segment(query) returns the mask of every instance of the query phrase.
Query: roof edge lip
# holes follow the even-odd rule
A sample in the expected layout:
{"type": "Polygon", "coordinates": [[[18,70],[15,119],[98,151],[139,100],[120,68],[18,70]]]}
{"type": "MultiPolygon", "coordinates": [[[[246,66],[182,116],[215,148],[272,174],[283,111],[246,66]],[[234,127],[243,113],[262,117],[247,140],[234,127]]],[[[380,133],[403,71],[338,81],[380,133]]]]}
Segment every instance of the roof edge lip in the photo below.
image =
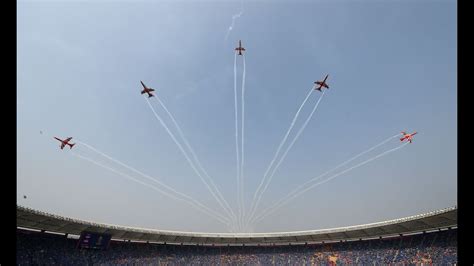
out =
{"type": "Polygon", "coordinates": [[[293,236],[312,235],[330,233],[336,233],[374,228],[381,226],[391,225],[420,219],[445,213],[452,211],[457,210],[457,205],[420,214],[385,221],[348,226],[323,229],[297,231],[277,232],[249,233],[220,233],[188,231],[182,231],[164,230],[117,225],[113,224],[101,223],[80,219],[58,215],[30,208],[25,206],[17,205],[17,210],[23,210],[32,213],[47,216],[56,219],[86,225],[110,229],[122,230],[127,231],[153,234],[172,235],[183,236],[200,237],[221,238],[225,237],[240,238],[283,237],[293,236]]]}

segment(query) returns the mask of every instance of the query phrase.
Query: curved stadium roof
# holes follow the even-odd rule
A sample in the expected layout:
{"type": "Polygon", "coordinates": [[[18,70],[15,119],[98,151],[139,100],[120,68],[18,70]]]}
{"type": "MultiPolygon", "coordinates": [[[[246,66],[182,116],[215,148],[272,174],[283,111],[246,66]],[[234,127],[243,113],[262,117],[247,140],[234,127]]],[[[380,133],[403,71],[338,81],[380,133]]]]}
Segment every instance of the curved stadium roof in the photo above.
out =
{"type": "Polygon", "coordinates": [[[327,229],[302,231],[266,233],[209,233],[187,232],[157,230],[98,223],[70,218],[47,213],[21,206],[17,206],[17,227],[42,230],[50,232],[80,235],[84,231],[111,234],[113,239],[119,239],[135,241],[145,241],[162,243],[211,244],[221,245],[226,244],[236,245],[249,244],[275,244],[329,242],[334,241],[358,239],[364,239],[415,233],[453,227],[457,227],[457,210],[456,206],[427,213],[388,221],[344,227],[327,229]]]}

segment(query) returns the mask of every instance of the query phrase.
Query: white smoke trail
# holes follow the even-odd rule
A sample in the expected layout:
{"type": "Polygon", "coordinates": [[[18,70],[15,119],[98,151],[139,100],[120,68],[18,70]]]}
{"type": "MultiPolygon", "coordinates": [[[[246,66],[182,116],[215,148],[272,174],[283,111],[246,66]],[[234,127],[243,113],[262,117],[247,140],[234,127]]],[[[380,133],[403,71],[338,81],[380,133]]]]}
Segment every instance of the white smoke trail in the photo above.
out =
{"type": "Polygon", "coordinates": [[[237,69],[236,71],[237,65],[236,67],[237,59],[237,55],[238,54],[234,53],[234,103],[235,109],[235,133],[236,155],[236,167],[237,173],[236,177],[237,181],[237,193],[238,217],[239,215],[238,224],[239,229],[241,226],[241,220],[242,210],[240,196],[240,168],[239,155],[238,134],[238,126],[237,93],[237,69]]]}
{"type": "Polygon", "coordinates": [[[224,205],[221,201],[216,195],[209,185],[204,179],[197,169],[196,168],[194,164],[191,160],[186,152],[181,145],[176,139],[174,135],[169,129],[158,114],[156,112],[152,106],[147,98],[144,98],[148,104],[153,113],[157,119],[165,129],[170,136],[183,154],[190,165],[191,167],[201,180],[209,191],[219,204],[226,212],[231,218],[232,216],[224,206],[224,205]]]}
{"type": "Polygon", "coordinates": [[[284,160],[289,151],[292,147],[303,131],[311,119],[318,107],[320,102],[322,99],[324,95],[325,91],[323,91],[323,92],[318,100],[309,116],[303,125],[299,130],[288,147],[287,148],[280,159],[276,165],[273,169],[263,189],[258,195],[258,196],[257,200],[253,206],[254,207],[251,211],[251,213],[249,217],[250,220],[253,215],[254,215],[257,209],[263,195],[267,189],[269,185],[272,180],[275,173],[278,168],[284,160]]]}
{"type": "Polygon", "coordinates": [[[254,208],[255,200],[256,200],[262,186],[263,186],[265,179],[275,160],[279,154],[280,151],[282,147],[286,141],[290,132],[294,126],[296,120],[302,108],[308,99],[311,94],[313,90],[313,86],[311,88],[303,102],[300,106],[295,115],[283,139],[279,145],[279,146],[274,156],[266,170],[260,183],[253,197],[250,208],[251,212],[254,208]]]}
{"type": "Polygon", "coordinates": [[[310,180],[306,182],[297,189],[302,188],[306,186],[307,184],[312,182],[313,181],[317,180],[322,177],[327,175],[329,173],[336,170],[352,161],[369,152],[386,143],[394,138],[398,137],[400,135],[399,134],[395,135],[386,139],[380,143],[372,147],[365,151],[364,151],[349,159],[333,168],[329,170],[317,177],[310,180]]]}
{"type": "Polygon", "coordinates": [[[235,24],[235,20],[240,17],[243,13],[242,9],[239,13],[233,15],[232,18],[232,22],[227,31],[225,39],[227,41],[229,35],[233,28],[234,28],[235,24]]]}
{"type": "Polygon", "coordinates": [[[176,200],[183,201],[191,205],[196,209],[214,218],[230,227],[231,227],[227,219],[216,213],[207,207],[198,202],[197,203],[181,198],[175,196],[164,191],[160,189],[155,186],[145,183],[137,179],[110,167],[97,162],[87,157],[72,152],[71,154],[77,157],[90,162],[105,169],[109,170],[126,178],[135,182],[153,189],[167,196],[176,200]]]}
{"type": "Polygon", "coordinates": [[[318,176],[307,181],[303,184],[294,189],[288,194],[275,203],[274,205],[278,205],[280,202],[285,200],[293,194],[297,192],[299,190],[305,188],[308,184],[321,178],[325,176],[329,173],[334,171],[354,160],[363,155],[369,152],[386,143],[392,139],[396,137],[400,134],[397,134],[386,139],[380,143],[366,150],[347,160],[333,168],[318,176]]]}
{"type": "Polygon", "coordinates": [[[207,209],[211,209],[210,208],[200,203],[195,199],[174,189],[171,187],[148,175],[122,162],[108,155],[94,147],[82,141],[78,140],[76,140],[77,143],[86,147],[100,155],[126,168],[142,176],[143,177],[148,179],[162,186],[176,194],[181,196],[207,209]]]}
{"type": "Polygon", "coordinates": [[[376,159],[388,154],[401,148],[408,144],[409,143],[404,143],[404,144],[379,154],[365,161],[347,169],[332,176],[324,180],[307,187],[291,196],[286,200],[278,204],[279,203],[277,203],[270,207],[265,210],[261,215],[256,217],[255,222],[259,222],[267,216],[272,213],[276,210],[281,207],[288,202],[294,199],[300,195],[311,189],[316,186],[320,185],[327,182],[332,179],[349,171],[366,164],[376,159]]]}
{"type": "Polygon", "coordinates": [[[244,132],[245,120],[244,116],[245,112],[245,86],[246,70],[245,55],[243,55],[243,73],[241,95],[241,106],[242,104],[241,111],[241,145],[240,178],[240,187],[241,185],[240,191],[241,197],[240,195],[242,210],[242,219],[245,219],[245,214],[244,193],[244,176],[243,172],[244,164],[244,132]]]}
{"type": "Polygon", "coordinates": [[[217,194],[226,207],[233,218],[232,219],[236,220],[236,217],[232,209],[227,202],[216,185],[213,180],[208,174],[201,164],[196,154],[191,146],[188,141],[174,117],[158,96],[155,95],[157,100],[171,119],[177,130],[180,136],[191,153],[197,165],[207,178],[214,190],[217,194]]]}
{"type": "Polygon", "coordinates": [[[354,160],[367,153],[386,143],[394,138],[399,136],[399,134],[397,134],[386,139],[380,143],[372,147],[367,150],[362,152],[331,169],[320,175],[314,178],[307,181],[303,184],[294,189],[288,194],[284,197],[275,203],[275,205],[279,204],[280,201],[284,201],[288,197],[295,193],[299,190],[305,188],[308,184],[321,178],[325,176],[329,173],[334,171],[354,160]]]}

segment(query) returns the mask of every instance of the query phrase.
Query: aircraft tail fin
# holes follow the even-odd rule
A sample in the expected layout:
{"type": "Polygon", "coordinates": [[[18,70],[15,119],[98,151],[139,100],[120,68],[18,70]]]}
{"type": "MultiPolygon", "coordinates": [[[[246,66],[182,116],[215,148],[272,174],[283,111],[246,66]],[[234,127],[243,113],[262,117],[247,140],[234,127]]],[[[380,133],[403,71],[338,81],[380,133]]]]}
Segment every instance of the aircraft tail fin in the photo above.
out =
{"type": "Polygon", "coordinates": [[[72,144],[69,144],[70,148],[71,150],[72,148],[76,143],[72,144]]]}

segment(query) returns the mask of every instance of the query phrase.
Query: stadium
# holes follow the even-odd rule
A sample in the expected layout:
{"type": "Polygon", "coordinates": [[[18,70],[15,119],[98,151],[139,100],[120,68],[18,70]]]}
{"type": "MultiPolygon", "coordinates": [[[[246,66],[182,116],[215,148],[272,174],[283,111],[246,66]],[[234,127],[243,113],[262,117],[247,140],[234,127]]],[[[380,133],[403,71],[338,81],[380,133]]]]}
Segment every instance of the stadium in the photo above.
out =
{"type": "Polygon", "coordinates": [[[74,264],[107,265],[275,265],[301,265],[376,264],[407,265],[416,264],[457,265],[457,208],[453,207],[432,212],[388,221],[338,228],[296,232],[239,234],[221,233],[223,234],[163,231],[97,223],[64,217],[17,206],[17,260],[21,265],[50,264],[70,265],[74,264]],[[98,235],[110,240],[97,243],[98,235]],[[89,236],[90,242],[84,244],[84,236],[89,236]]]}

